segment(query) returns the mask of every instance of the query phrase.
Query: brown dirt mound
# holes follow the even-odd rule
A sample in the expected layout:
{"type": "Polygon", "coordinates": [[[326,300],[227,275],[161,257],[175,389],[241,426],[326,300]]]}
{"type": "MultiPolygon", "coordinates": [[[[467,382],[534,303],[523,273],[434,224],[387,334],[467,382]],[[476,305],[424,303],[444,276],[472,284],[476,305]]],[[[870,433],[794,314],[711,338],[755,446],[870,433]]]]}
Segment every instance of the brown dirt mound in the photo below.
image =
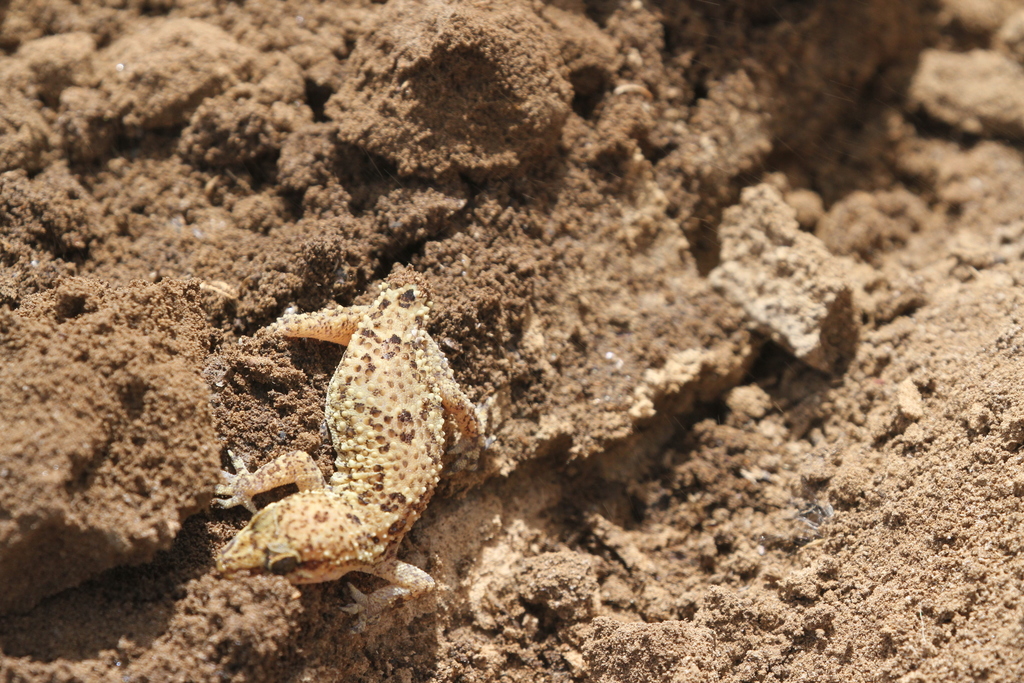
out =
{"type": "MultiPolygon", "coordinates": [[[[1020,680],[1024,675],[1022,511],[1024,244],[1024,160],[1019,149],[1022,14],[1011,0],[764,3],[392,0],[388,3],[88,3],[0,0],[0,554],[0,674],[5,680],[726,681],[1020,680]],[[361,634],[352,634],[347,581],[295,588],[279,578],[224,579],[214,571],[215,554],[249,518],[247,511],[206,510],[229,447],[257,466],[298,447],[330,473],[334,454],[322,422],[325,386],[344,349],[310,341],[283,341],[262,329],[286,310],[370,302],[377,282],[399,268],[414,268],[435,293],[432,332],[471,399],[486,404],[488,448],[475,463],[457,459],[399,554],[437,579],[435,593],[399,604],[361,634]]],[[[375,580],[354,574],[351,583],[367,591],[375,580]]]]}

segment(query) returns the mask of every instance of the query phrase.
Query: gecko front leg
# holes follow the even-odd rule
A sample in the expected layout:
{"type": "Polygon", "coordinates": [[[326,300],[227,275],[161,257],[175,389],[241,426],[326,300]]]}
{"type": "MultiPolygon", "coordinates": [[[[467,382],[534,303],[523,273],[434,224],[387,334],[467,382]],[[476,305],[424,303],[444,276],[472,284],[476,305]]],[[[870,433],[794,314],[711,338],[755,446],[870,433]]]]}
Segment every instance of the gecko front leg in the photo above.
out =
{"type": "Polygon", "coordinates": [[[390,585],[379,589],[369,594],[364,593],[350,583],[348,585],[355,604],[342,609],[350,614],[358,615],[356,623],[351,630],[355,633],[362,632],[367,624],[381,613],[398,598],[412,597],[431,591],[436,585],[434,579],[424,571],[413,565],[397,560],[393,550],[377,564],[365,571],[388,581],[390,585]]]}
{"type": "Polygon", "coordinates": [[[303,451],[296,451],[283,455],[264,465],[254,472],[250,472],[241,458],[229,450],[228,454],[236,473],[221,471],[222,482],[215,487],[215,494],[228,497],[213,500],[218,507],[227,508],[241,505],[255,514],[257,510],[252,500],[253,496],[293,482],[302,491],[323,489],[326,485],[322,473],[309,455],[303,451]]]}

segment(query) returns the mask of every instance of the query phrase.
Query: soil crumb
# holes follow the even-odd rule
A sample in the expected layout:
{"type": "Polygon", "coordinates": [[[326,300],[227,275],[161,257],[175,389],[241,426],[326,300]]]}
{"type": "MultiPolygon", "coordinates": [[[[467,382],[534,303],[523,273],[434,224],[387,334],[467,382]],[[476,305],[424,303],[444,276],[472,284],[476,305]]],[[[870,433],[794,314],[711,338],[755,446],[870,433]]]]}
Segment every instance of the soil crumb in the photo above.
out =
{"type": "MultiPolygon", "coordinates": [[[[0,0],[0,634],[0,679],[15,681],[703,681],[1008,681],[1024,679],[1024,243],[1024,11],[1012,0],[737,2],[362,0],[349,3],[75,3],[62,0],[0,0]],[[409,268],[433,291],[430,331],[485,421],[487,448],[474,459],[453,452],[434,500],[400,547],[398,556],[433,575],[436,591],[398,604],[356,635],[350,590],[380,587],[372,576],[294,587],[279,577],[221,578],[215,557],[251,515],[208,507],[230,449],[255,467],[296,448],[310,453],[328,477],[335,455],[323,419],[325,388],[344,350],[331,344],[278,338],[264,329],[286,311],[370,303],[379,281],[409,268]]],[[[286,488],[257,497],[260,506],[292,492],[286,488]]]]}

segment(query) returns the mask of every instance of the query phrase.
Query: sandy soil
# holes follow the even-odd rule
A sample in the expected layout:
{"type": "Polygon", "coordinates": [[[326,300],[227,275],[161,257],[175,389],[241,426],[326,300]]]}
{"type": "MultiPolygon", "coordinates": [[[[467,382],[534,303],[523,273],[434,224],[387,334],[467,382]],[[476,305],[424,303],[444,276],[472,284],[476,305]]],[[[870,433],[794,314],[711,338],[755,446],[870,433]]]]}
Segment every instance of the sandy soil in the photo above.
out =
{"type": "MultiPolygon", "coordinates": [[[[0,0],[0,679],[11,681],[956,681],[1024,679],[1024,180],[1024,7],[1014,0],[821,0],[814,2],[651,2],[644,0],[281,2],[0,0]],[[226,580],[214,571],[216,553],[250,516],[208,507],[229,447],[256,466],[297,447],[311,452],[328,475],[334,454],[323,424],[323,393],[343,348],[275,338],[263,329],[286,309],[366,302],[395,267],[420,271],[436,293],[433,332],[468,395],[488,406],[488,451],[446,473],[436,498],[403,544],[400,556],[433,574],[439,590],[396,607],[362,633],[353,635],[346,581],[295,588],[277,577],[226,580]]],[[[366,591],[377,580],[351,576],[366,591]]]]}

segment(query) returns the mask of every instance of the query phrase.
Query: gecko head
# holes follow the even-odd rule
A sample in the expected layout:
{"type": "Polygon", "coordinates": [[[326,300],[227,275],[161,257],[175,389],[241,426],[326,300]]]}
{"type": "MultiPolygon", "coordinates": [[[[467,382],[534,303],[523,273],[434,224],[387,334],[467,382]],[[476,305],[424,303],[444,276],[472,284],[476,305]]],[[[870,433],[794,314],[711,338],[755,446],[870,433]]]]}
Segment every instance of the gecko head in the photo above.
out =
{"type": "Polygon", "coordinates": [[[254,516],[248,525],[231,540],[223,549],[217,561],[217,568],[220,573],[227,575],[242,573],[255,575],[268,573],[287,577],[300,567],[303,559],[280,534],[279,511],[275,505],[271,505],[254,516]]]}

